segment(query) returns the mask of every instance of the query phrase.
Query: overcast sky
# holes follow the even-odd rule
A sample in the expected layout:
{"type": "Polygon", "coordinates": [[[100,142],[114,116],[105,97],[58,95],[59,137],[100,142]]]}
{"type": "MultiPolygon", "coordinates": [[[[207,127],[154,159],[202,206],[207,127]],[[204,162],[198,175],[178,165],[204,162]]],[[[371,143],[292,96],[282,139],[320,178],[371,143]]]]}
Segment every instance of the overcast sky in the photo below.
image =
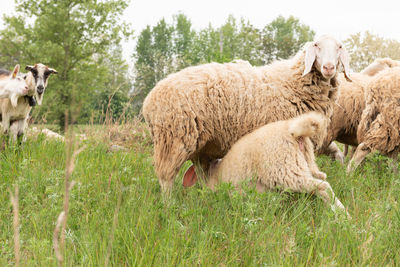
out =
{"type": "MultiPolygon", "coordinates": [[[[172,15],[181,12],[188,16],[191,20],[194,28],[199,29],[206,26],[210,23],[216,27],[224,23],[229,14],[233,14],[237,18],[242,17],[249,20],[253,25],[260,28],[269,23],[280,14],[286,17],[293,15],[316,31],[317,35],[326,34],[331,34],[340,39],[345,39],[351,34],[359,32],[369,31],[382,37],[395,39],[400,41],[400,1],[391,0],[367,1],[337,0],[333,1],[315,0],[300,0],[296,1],[282,0],[263,1],[249,0],[157,0],[132,0],[125,13],[123,19],[131,24],[137,36],[146,25],[155,25],[163,16],[168,22],[172,22],[172,15]]],[[[14,12],[14,0],[1,0],[0,14],[14,12]]],[[[124,45],[124,55],[130,55],[133,51],[134,41],[124,45]]]]}

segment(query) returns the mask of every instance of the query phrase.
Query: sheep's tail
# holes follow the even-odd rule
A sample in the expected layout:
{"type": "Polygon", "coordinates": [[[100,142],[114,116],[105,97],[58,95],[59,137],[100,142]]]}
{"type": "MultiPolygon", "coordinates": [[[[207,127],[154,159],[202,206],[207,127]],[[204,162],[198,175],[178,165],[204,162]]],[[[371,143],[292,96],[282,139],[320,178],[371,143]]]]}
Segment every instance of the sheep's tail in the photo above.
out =
{"type": "Polygon", "coordinates": [[[294,138],[303,137],[325,136],[328,123],[328,119],[323,114],[315,112],[311,112],[299,116],[293,119],[289,123],[289,132],[294,138]]]}

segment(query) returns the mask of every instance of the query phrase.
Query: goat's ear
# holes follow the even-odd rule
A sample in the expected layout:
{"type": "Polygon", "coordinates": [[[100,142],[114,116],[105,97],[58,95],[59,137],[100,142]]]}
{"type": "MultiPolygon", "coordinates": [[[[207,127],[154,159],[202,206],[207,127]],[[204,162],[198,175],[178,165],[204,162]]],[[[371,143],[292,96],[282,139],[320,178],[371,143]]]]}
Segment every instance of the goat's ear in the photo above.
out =
{"type": "Polygon", "coordinates": [[[350,57],[347,51],[343,46],[340,50],[340,52],[339,59],[343,67],[344,74],[347,81],[351,82],[352,81],[349,74],[350,72],[350,67],[349,65],[350,61],[350,57]]]}
{"type": "Polygon", "coordinates": [[[304,68],[303,76],[307,75],[312,69],[314,62],[316,58],[316,50],[317,48],[316,43],[312,42],[307,44],[305,49],[304,68]]]}
{"type": "Polygon", "coordinates": [[[49,71],[54,74],[57,74],[58,73],[55,69],[49,68],[48,67],[48,71],[49,71]]]}
{"type": "Polygon", "coordinates": [[[27,65],[25,68],[25,70],[31,71],[34,67],[35,66],[27,65]]]}
{"type": "Polygon", "coordinates": [[[15,66],[10,78],[12,79],[16,78],[17,74],[18,74],[20,69],[20,65],[18,64],[15,66]]]}

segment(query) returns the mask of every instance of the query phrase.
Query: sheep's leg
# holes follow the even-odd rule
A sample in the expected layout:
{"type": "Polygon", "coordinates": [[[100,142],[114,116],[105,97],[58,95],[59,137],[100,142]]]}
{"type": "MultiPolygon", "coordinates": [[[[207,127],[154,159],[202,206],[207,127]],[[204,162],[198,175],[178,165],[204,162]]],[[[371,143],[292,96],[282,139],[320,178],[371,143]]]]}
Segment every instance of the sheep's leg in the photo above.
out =
{"type": "Polygon", "coordinates": [[[356,150],[347,167],[347,173],[349,173],[355,170],[361,163],[365,158],[371,151],[371,149],[364,144],[366,143],[362,143],[360,144],[359,144],[356,150]]]}
{"type": "Polygon", "coordinates": [[[340,200],[336,197],[330,185],[327,181],[322,181],[318,179],[316,179],[310,176],[306,176],[302,177],[297,178],[302,179],[302,183],[300,184],[300,188],[295,188],[292,190],[300,189],[299,192],[316,193],[316,195],[322,199],[325,203],[330,204],[331,208],[335,211],[336,209],[345,210],[344,206],[343,205],[340,200]]]}
{"type": "Polygon", "coordinates": [[[346,157],[348,153],[348,149],[349,145],[345,144],[344,147],[343,156],[346,157]]]}
{"type": "Polygon", "coordinates": [[[324,180],[326,179],[326,175],[325,173],[320,171],[315,161],[315,157],[312,144],[310,140],[307,140],[304,149],[303,153],[308,166],[311,171],[312,176],[313,176],[319,179],[324,180]]]}
{"type": "Polygon", "coordinates": [[[339,161],[342,164],[344,164],[344,155],[341,151],[336,144],[337,143],[332,142],[326,149],[326,154],[328,155],[335,160],[339,161]]]}
{"type": "Polygon", "coordinates": [[[349,153],[350,157],[354,157],[353,156],[357,148],[356,146],[352,146],[350,151],[350,155],[349,153]]]}
{"type": "Polygon", "coordinates": [[[388,155],[391,159],[390,164],[389,162],[390,166],[395,174],[398,174],[398,153],[396,152],[394,152],[388,155]]]}

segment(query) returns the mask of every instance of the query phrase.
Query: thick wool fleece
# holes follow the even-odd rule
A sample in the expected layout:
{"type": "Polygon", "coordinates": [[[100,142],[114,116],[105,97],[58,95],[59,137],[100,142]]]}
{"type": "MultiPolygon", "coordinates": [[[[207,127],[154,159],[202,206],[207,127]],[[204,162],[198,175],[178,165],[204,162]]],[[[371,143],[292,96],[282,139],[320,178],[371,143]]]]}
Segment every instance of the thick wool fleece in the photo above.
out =
{"type": "Polygon", "coordinates": [[[310,111],[317,111],[331,118],[337,93],[337,83],[336,76],[327,82],[318,71],[314,69],[308,74],[303,77],[304,65],[304,51],[300,51],[294,58],[277,62],[263,67],[252,67],[249,63],[245,62],[222,64],[212,63],[194,67],[190,67],[171,75],[159,82],[146,98],[143,105],[143,115],[150,128],[154,143],[154,158],[155,168],[162,187],[171,183],[183,163],[189,159],[200,165],[203,170],[207,170],[211,159],[222,158],[236,141],[241,137],[257,128],[271,122],[288,119],[310,111]]]}
{"type": "Polygon", "coordinates": [[[352,73],[352,82],[347,82],[343,75],[339,76],[340,85],[339,88],[338,98],[334,106],[334,110],[324,143],[323,149],[327,147],[331,142],[335,140],[348,145],[356,146],[358,145],[357,136],[357,130],[361,117],[363,111],[365,107],[365,99],[364,92],[368,83],[371,78],[369,76],[357,73],[352,73]]]}
{"type": "MultiPolygon", "coordinates": [[[[239,185],[241,181],[254,179],[259,191],[277,188],[286,189],[290,189],[296,192],[306,192],[310,193],[315,191],[324,201],[329,203],[335,196],[328,182],[322,181],[326,179],[326,174],[319,171],[315,161],[312,143],[310,137],[322,138],[326,132],[327,124],[327,119],[322,115],[314,112],[301,115],[288,121],[280,121],[268,124],[246,135],[233,145],[231,149],[224,158],[215,165],[211,165],[207,185],[214,190],[216,184],[220,182],[232,182],[235,186],[239,185]]],[[[343,208],[339,200],[336,200],[336,207],[343,208]]]]}
{"type": "Polygon", "coordinates": [[[369,84],[368,89],[366,92],[366,107],[362,114],[362,117],[358,129],[357,136],[360,142],[364,143],[370,150],[377,150],[386,155],[398,153],[400,144],[400,134],[399,136],[400,122],[400,67],[394,67],[396,68],[387,69],[378,73],[369,84]]]}

